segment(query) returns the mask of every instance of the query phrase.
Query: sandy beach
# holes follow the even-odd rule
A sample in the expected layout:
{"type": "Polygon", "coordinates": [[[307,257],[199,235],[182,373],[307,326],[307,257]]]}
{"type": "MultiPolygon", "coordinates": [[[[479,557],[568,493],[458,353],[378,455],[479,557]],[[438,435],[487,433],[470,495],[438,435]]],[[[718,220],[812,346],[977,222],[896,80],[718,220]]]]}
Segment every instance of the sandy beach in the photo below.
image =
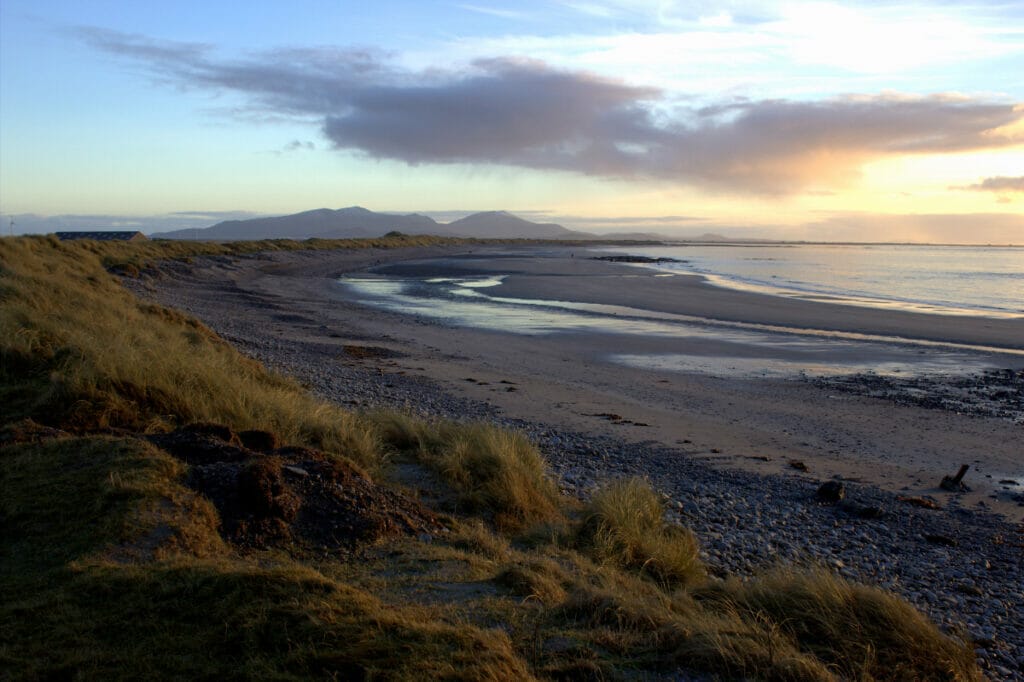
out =
{"type": "Polygon", "coordinates": [[[634,266],[589,260],[579,248],[438,247],[423,249],[272,253],[248,257],[214,257],[162,264],[157,277],[124,281],[141,295],[196,314],[239,350],[297,379],[323,398],[357,410],[404,409],[430,417],[486,421],[521,430],[539,446],[564,492],[583,497],[611,478],[642,475],[664,494],[669,517],[691,528],[701,540],[701,557],[717,574],[748,576],[780,564],[823,566],[850,578],[896,591],[948,629],[964,628],[984,644],[975,650],[986,670],[1012,670],[1024,663],[1024,614],[1020,613],[1024,508],[1020,389],[1022,356],[1011,352],[1024,320],[972,321],[909,313],[829,306],[715,289],[692,277],[665,278],[634,266]],[[396,278],[492,280],[488,292],[562,301],[584,299],[637,306],[641,289],[652,297],[646,308],[673,306],[668,314],[729,316],[728,324],[688,321],[672,331],[696,329],[678,339],[650,331],[642,311],[637,334],[635,310],[617,327],[618,308],[557,333],[509,331],[510,323],[574,320],[564,307],[527,306],[526,313],[473,326],[436,314],[436,299],[414,315],[371,299],[338,277],[388,283],[396,278]],[[897,330],[899,338],[952,339],[957,347],[890,342],[861,344],[826,334],[800,335],[730,326],[737,321],[837,332],[897,330]],[[880,354],[891,356],[910,376],[800,375],[792,369],[812,357],[819,368],[862,367],[880,354]],[[624,352],[676,358],[685,349],[695,366],[642,367],[615,359],[624,352]],[[985,375],[931,375],[931,368],[960,363],[1017,370],[985,375]],[[847,498],[838,504],[820,501],[815,494],[824,482],[844,484],[847,498]],[[938,483],[964,464],[970,465],[962,492],[943,491],[938,483]],[[1006,347],[1004,351],[965,351],[961,346],[1006,347]],[[768,304],[790,316],[769,316],[768,304]],[[712,300],[729,301],[718,314],[712,300]]]}
{"type": "MultiPolygon", "coordinates": [[[[930,496],[941,504],[995,511],[1016,522],[1024,518],[1019,488],[999,481],[1024,482],[1020,424],[835,390],[805,380],[756,377],[728,372],[729,362],[747,351],[728,335],[703,334],[694,339],[629,336],[583,330],[554,334],[522,334],[449,324],[427,316],[405,315],[357,303],[350,290],[335,281],[341,275],[408,277],[507,275],[489,294],[505,297],[601,303],[727,321],[1019,349],[1024,347],[1024,320],[979,320],[810,302],[716,288],[693,276],[663,277],[653,270],[589,259],[581,250],[442,247],[422,250],[282,254],[189,270],[188,296],[223,298],[226,289],[243,294],[248,305],[232,314],[259,317],[264,334],[285,343],[306,338],[338,346],[367,345],[392,358],[378,363],[380,372],[425,377],[455,396],[478,402],[506,417],[638,443],[654,442],[677,451],[679,457],[703,460],[721,467],[826,480],[834,477],[868,483],[907,496],[930,496]],[[723,373],[674,371],[607,361],[609,355],[642,352],[655,356],[682,352],[707,359],[723,373]],[[939,489],[939,481],[965,463],[971,467],[965,480],[970,492],[954,494],[939,489]],[[807,471],[794,468],[793,461],[803,462],[807,471]]],[[[849,348],[826,338],[813,351],[817,364],[848,360],[849,348]]],[[[802,355],[769,347],[766,359],[751,358],[747,363],[794,365],[802,355]]],[[[1024,366],[1024,355],[976,354],[994,366],[1024,366]]],[[[923,363],[939,350],[914,350],[923,363]]]]}

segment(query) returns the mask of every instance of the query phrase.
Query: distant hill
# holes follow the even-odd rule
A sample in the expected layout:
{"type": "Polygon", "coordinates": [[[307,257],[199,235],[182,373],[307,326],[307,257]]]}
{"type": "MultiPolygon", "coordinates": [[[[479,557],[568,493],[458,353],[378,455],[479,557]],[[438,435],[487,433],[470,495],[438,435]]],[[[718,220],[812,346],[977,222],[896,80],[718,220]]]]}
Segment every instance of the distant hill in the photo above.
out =
{"type": "Polygon", "coordinates": [[[476,213],[450,223],[445,226],[451,233],[460,236],[484,238],[518,238],[563,239],[590,238],[592,235],[574,231],[553,223],[534,223],[504,211],[491,211],[476,213]]]}
{"type": "Polygon", "coordinates": [[[444,227],[429,217],[417,214],[404,215],[377,213],[361,207],[355,206],[334,210],[324,208],[283,216],[225,221],[200,230],[187,229],[153,234],[155,238],[182,239],[229,240],[343,238],[376,237],[395,230],[410,234],[449,234],[444,227]]]}
{"type": "Polygon", "coordinates": [[[227,240],[343,238],[377,237],[393,231],[416,235],[423,234],[487,238],[589,239],[595,235],[574,231],[553,223],[534,223],[504,211],[495,211],[476,213],[447,224],[437,222],[430,217],[419,214],[399,214],[379,213],[357,206],[335,210],[323,208],[285,216],[225,221],[203,229],[188,229],[152,234],[154,238],[178,239],[227,240]]]}

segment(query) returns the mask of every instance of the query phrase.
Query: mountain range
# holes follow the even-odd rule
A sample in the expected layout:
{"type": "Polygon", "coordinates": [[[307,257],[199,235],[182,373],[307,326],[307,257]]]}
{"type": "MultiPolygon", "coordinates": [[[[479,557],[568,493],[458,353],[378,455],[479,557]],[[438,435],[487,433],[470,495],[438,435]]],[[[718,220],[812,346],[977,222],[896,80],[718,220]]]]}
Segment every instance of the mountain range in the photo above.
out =
{"type": "Polygon", "coordinates": [[[449,223],[440,223],[425,215],[377,213],[361,207],[355,206],[335,210],[323,208],[284,216],[225,221],[203,229],[188,229],[151,234],[153,238],[221,240],[294,239],[321,238],[326,239],[377,237],[393,231],[414,235],[429,235],[487,238],[579,239],[594,239],[597,235],[571,230],[555,223],[537,223],[526,220],[505,211],[493,211],[476,213],[449,223]]]}

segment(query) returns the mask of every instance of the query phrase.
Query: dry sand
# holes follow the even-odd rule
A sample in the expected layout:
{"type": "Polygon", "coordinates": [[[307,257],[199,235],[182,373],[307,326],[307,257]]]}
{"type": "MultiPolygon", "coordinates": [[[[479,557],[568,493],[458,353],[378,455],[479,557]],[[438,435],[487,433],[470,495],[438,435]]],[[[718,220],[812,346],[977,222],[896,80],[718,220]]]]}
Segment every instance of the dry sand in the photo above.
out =
{"type": "MultiPolygon", "coordinates": [[[[1024,350],[1024,319],[982,320],[873,309],[774,297],[717,288],[694,276],[655,277],[656,272],[626,265],[588,260],[580,249],[517,249],[441,247],[395,251],[303,252],[237,260],[229,266],[211,265],[210,287],[228,286],[250,293],[251,304],[233,314],[266,317],[266,334],[285,343],[298,335],[314,335],[327,344],[370,343],[397,351],[402,358],[380,370],[426,376],[457,396],[488,402],[506,415],[579,432],[610,434],[630,442],[654,441],[676,448],[680,457],[705,459],[721,466],[826,479],[838,476],[873,484],[908,496],[929,495],[946,504],[996,511],[1017,522],[1024,518],[1024,508],[1000,492],[999,479],[1024,479],[1022,426],[1002,420],[894,404],[887,400],[834,392],[804,381],[642,369],[608,362],[609,353],[678,351],[680,342],[589,332],[530,335],[463,327],[372,308],[354,302],[350,291],[335,283],[336,276],[384,266],[390,273],[412,276],[495,272],[509,275],[502,285],[488,290],[489,295],[601,303],[728,321],[891,336],[1024,350]],[[972,465],[965,480],[972,492],[955,496],[936,487],[943,475],[954,473],[961,464],[972,465]],[[806,464],[806,474],[791,467],[793,459],[806,464]],[[290,312],[292,323],[278,314],[283,303],[290,312]],[[616,424],[601,415],[621,415],[616,424]],[[274,315],[262,302],[274,302],[274,315]]],[[[686,342],[685,351],[711,356],[729,344],[703,338],[686,342]]],[[[994,362],[1024,367],[1024,356],[995,357],[994,362]]],[[[203,281],[203,271],[193,271],[192,285],[203,281]]]]}

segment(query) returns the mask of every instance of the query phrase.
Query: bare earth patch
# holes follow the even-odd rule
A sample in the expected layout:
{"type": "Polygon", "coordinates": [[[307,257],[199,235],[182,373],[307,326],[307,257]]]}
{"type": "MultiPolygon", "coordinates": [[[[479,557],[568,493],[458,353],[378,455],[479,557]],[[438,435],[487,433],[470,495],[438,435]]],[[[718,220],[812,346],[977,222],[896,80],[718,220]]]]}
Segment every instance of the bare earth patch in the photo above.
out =
{"type": "Polygon", "coordinates": [[[221,425],[195,424],[167,434],[150,436],[152,443],[191,465],[187,484],[210,500],[220,513],[222,537],[242,549],[280,548],[294,556],[334,556],[349,554],[359,547],[402,535],[436,534],[445,530],[434,514],[412,499],[377,485],[347,461],[310,448],[281,446],[262,453],[244,446],[239,436],[221,425]]]}

